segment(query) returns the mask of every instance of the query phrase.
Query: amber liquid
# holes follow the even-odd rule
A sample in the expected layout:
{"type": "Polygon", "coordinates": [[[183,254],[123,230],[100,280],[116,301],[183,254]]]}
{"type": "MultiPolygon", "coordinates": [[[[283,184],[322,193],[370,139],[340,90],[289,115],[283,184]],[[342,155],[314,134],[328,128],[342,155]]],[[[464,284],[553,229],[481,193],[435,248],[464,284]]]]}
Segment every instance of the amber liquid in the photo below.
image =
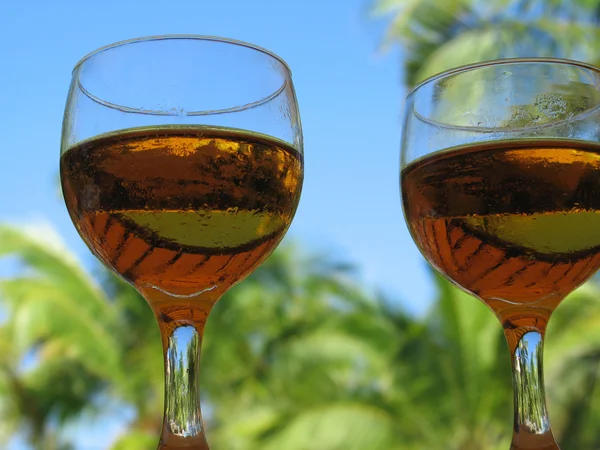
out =
{"type": "Polygon", "coordinates": [[[534,326],[542,330],[551,313],[565,296],[592,275],[600,265],[600,146],[570,141],[543,141],[528,140],[467,146],[437,153],[413,162],[401,172],[401,184],[404,209],[410,231],[421,252],[434,267],[453,282],[485,301],[498,316],[506,327],[534,326]]]}
{"type": "Polygon", "coordinates": [[[298,151],[281,141],[239,130],[198,127],[163,127],[129,130],[88,140],[66,151],[61,158],[60,167],[63,190],[68,210],[79,233],[95,255],[108,266],[143,291],[151,288],[166,294],[158,297],[183,304],[195,293],[218,288],[221,292],[251,272],[278,244],[291,222],[299,201],[303,175],[303,158],[298,151]]]}

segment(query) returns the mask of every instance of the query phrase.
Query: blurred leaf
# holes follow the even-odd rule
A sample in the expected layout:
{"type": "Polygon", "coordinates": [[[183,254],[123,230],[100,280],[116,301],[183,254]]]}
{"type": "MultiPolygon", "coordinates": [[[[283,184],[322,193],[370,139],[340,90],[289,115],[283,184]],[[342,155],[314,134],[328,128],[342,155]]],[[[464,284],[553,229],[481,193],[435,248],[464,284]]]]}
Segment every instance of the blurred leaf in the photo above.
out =
{"type": "Polygon", "coordinates": [[[121,438],[111,447],[111,450],[148,450],[154,448],[157,444],[158,440],[156,435],[151,434],[138,431],[136,432],[132,432],[121,438]]]}
{"type": "Polygon", "coordinates": [[[362,450],[366,448],[373,450],[390,450],[394,448],[401,448],[397,442],[394,446],[389,446],[393,438],[394,423],[392,418],[382,411],[364,404],[341,404],[312,410],[308,410],[292,420],[286,428],[274,436],[268,439],[261,448],[265,450],[277,450],[285,448],[287,450],[302,450],[309,448],[316,450],[362,450]]]}
{"type": "Polygon", "coordinates": [[[448,2],[439,2],[435,0],[381,0],[374,3],[375,14],[394,14],[388,32],[386,45],[396,42],[402,46],[405,55],[404,64],[406,83],[411,86],[432,75],[454,67],[497,58],[536,56],[559,57],[582,60],[593,64],[599,62],[599,33],[600,7],[597,0],[504,0],[493,2],[485,2],[474,0],[456,0],[448,2]]]}

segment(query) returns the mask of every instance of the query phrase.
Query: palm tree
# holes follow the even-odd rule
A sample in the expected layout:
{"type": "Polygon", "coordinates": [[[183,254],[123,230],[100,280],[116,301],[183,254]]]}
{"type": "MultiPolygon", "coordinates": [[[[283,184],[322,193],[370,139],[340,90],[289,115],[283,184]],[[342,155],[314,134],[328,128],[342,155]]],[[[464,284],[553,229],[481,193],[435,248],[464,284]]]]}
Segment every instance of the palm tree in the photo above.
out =
{"type": "Polygon", "coordinates": [[[339,276],[313,262],[299,263],[298,255],[277,253],[266,263],[265,270],[238,287],[232,298],[220,304],[209,326],[212,331],[229,330],[218,338],[218,345],[208,347],[204,358],[210,399],[216,406],[214,419],[218,425],[211,436],[217,448],[246,449],[408,449],[441,448],[457,449],[506,448],[510,437],[510,377],[503,337],[493,317],[482,304],[438,279],[440,289],[436,312],[421,323],[379,296],[368,295],[349,284],[339,282],[339,276]],[[282,278],[274,285],[262,275],[271,276],[271,270],[300,276],[282,278]],[[266,300],[263,288],[267,283],[273,297],[266,300]],[[258,317],[248,316],[248,311],[261,310],[258,317]],[[329,289],[310,287],[329,285],[329,289]]]}
{"type": "Polygon", "coordinates": [[[400,343],[398,329],[390,321],[397,320],[399,327],[408,328],[413,322],[402,313],[388,309],[389,315],[384,315],[385,303],[374,301],[351,281],[351,269],[324,256],[307,256],[298,250],[275,252],[246,282],[240,284],[217,305],[207,327],[206,347],[203,364],[209,403],[214,404],[213,431],[209,436],[218,448],[239,449],[370,448],[388,449],[394,438],[395,420],[382,406],[381,397],[395,386],[387,369],[400,343]]]}
{"type": "Polygon", "coordinates": [[[0,436],[6,442],[15,431],[22,433],[33,448],[43,450],[68,449],[69,442],[59,433],[63,426],[85,413],[101,413],[103,400],[111,398],[134,407],[136,418],[131,426],[137,433],[136,441],[155,441],[161,424],[162,378],[162,358],[159,334],[151,311],[132,288],[103,269],[99,269],[101,285],[81,265],[51,228],[24,230],[10,225],[0,225],[0,257],[17,257],[18,266],[14,275],[0,281],[0,299],[6,319],[0,328],[4,350],[0,359],[0,411],[3,427],[0,436]]]}
{"type": "Polygon", "coordinates": [[[595,0],[500,0],[496,1],[470,0],[439,1],[435,0],[376,0],[375,13],[382,15],[393,15],[387,37],[387,44],[399,43],[403,50],[403,66],[406,84],[411,87],[431,75],[453,67],[496,58],[534,56],[561,57],[582,60],[593,64],[600,62],[600,3],[595,0]]]}
{"type": "Polygon", "coordinates": [[[54,233],[48,229],[22,231],[14,227],[0,226],[0,256],[18,255],[23,268],[14,276],[0,281],[0,293],[5,319],[0,327],[1,340],[3,349],[0,365],[0,413],[3,426],[1,437],[6,442],[12,432],[21,431],[34,449],[52,450],[68,448],[68,442],[60,442],[58,425],[74,418],[84,410],[94,410],[98,394],[109,380],[117,380],[123,377],[120,364],[120,346],[116,336],[118,317],[105,294],[91,278],[83,272],[79,263],[63,246],[54,233]]]}
{"type": "MultiPolygon", "coordinates": [[[[437,278],[440,294],[430,315],[422,321],[415,320],[381,297],[356,288],[349,267],[322,256],[305,256],[297,249],[286,247],[272,255],[249,279],[237,286],[219,303],[208,324],[203,362],[204,400],[209,404],[209,438],[216,448],[241,449],[263,448],[378,449],[448,448],[453,449],[505,448],[510,434],[508,365],[496,322],[481,304],[437,278]]],[[[134,407],[137,416],[113,449],[145,449],[154,446],[160,427],[162,378],[159,339],[151,312],[131,287],[102,271],[102,290],[88,273],[83,272],[67,249],[60,247],[47,229],[42,240],[34,234],[6,226],[0,228],[1,255],[20,255],[25,271],[0,283],[0,290],[8,318],[3,327],[0,396],[5,436],[18,428],[36,449],[66,449],[69,442],[60,439],[60,425],[97,405],[98,396],[111,396],[134,407]],[[109,330],[110,340],[100,332],[109,330]],[[31,360],[23,367],[23,358],[31,360]]],[[[591,284],[575,294],[589,309],[573,308],[561,317],[565,338],[549,342],[549,353],[557,353],[574,365],[597,357],[600,332],[588,333],[584,344],[568,332],[598,322],[598,304],[589,301],[598,291],[591,284]]],[[[591,393],[574,380],[570,396],[554,398],[561,410],[587,414],[587,424],[599,415],[593,407],[579,408],[591,393]]],[[[592,448],[595,438],[592,427],[571,434],[577,448],[592,448]]],[[[550,378],[564,379],[565,364],[549,365],[550,378]]],[[[558,422],[569,430],[570,413],[558,422]]]]}
{"type": "Polygon", "coordinates": [[[588,283],[576,291],[561,304],[550,323],[546,345],[546,374],[549,398],[549,407],[555,430],[560,439],[563,449],[596,449],[600,444],[600,435],[597,431],[597,425],[600,420],[600,393],[597,386],[600,379],[600,287],[595,281],[588,283]]]}
{"type": "MultiPolygon", "coordinates": [[[[208,402],[210,437],[221,448],[279,447],[282,442],[302,449],[314,433],[303,433],[306,427],[320,426],[319,436],[331,449],[351,438],[353,446],[389,448],[386,444],[393,435],[395,411],[382,409],[383,398],[397,386],[385,368],[393,364],[400,348],[398,336],[415,324],[407,316],[371,299],[351,281],[351,268],[328,257],[303,255],[296,247],[284,246],[268,259],[250,278],[230,291],[213,312],[206,331],[203,361],[204,402],[208,402]],[[355,434],[343,431],[350,423],[355,434]],[[305,439],[293,438],[300,431],[305,439]]],[[[98,398],[110,398],[133,407],[136,413],[127,433],[119,438],[113,449],[142,449],[154,446],[161,427],[162,379],[160,341],[151,311],[131,286],[99,269],[98,281],[88,273],[49,228],[33,232],[6,225],[0,227],[0,257],[16,256],[20,264],[14,275],[0,282],[0,295],[7,319],[0,329],[5,350],[0,358],[0,402],[6,439],[17,430],[27,436],[32,448],[47,450],[64,449],[70,443],[60,434],[61,427],[83,412],[101,408],[98,398]]]]}

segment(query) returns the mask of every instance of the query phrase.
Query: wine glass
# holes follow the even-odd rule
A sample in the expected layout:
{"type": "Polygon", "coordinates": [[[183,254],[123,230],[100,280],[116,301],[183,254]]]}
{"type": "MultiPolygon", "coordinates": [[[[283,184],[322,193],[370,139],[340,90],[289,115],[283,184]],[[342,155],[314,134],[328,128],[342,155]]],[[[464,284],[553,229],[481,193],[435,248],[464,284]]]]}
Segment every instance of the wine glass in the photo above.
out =
{"type": "Polygon", "coordinates": [[[267,50],[243,42],[206,36],[172,35],[135,39],[110,45],[85,56],[74,68],[63,124],[60,170],[65,201],[74,226],[93,253],[108,267],[134,286],[152,308],[161,332],[165,364],[165,409],[159,449],[208,449],[201,419],[199,393],[199,355],[205,323],[213,305],[231,286],[249,274],[275,249],[290,225],[298,204],[303,178],[303,148],[301,126],[290,70],[283,60],[267,50]]]}
{"type": "Polygon", "coordinates": [[[401,154],[401,189],[404,214],[413,239],[430,264],[453,283],[483,301],[497,316],[504,330],[512,359],[514,396],[514,427],[511,449],[559,449],[553,437],[546,408],[542,368],[543,339],[550,316],[562,299],[592,275],[600,264],[600,70],[583,63],[565,60],[532,58],[491,61],[451,70],[428,79],[411,91],[407,99],[401,154]]]}

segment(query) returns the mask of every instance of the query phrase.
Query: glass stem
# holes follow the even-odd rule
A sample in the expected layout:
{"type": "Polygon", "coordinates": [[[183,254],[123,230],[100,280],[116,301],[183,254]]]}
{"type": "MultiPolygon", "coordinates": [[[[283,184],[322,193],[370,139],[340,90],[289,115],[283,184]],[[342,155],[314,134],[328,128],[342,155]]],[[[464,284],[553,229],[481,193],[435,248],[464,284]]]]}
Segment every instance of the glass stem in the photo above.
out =
{"type": "Polygon", "coordinates": [[[163,427],[159,449],[178,448],[182,446],[192,446],[198,449],[209,449],[204,434],[201,413],[199,387],[199,365],[202,336],[202,330],[192,325],[180,325],[174,328],[166,340],[165,355],[165,401],[163,427]],[[181,444],[177,446],[177,441],[181,444]]]}
{"type": "Polygon", "coordinates": [[[511,450],[524,450],[528,449],[545,450],[559,450],[552,433],[546,406],[544,381],[543,376],[543,348],[545,327],[541,329],[534,327],[516,327],[506,324],[504,330],[512,356],[512,369],[514,393],[514,427],[511,450]]]}
{"type": "Polygon", "coordinates": [[[154,311],[160,330],[163,344],[165,385],[164,419],[158,450],[192,449],[197,450],[209,450],[202,424],[199,380],[200,376],[200,354],[204,329],[210,310],[219,297],[221,292],[214,291],[178,296],[154,289],[141,289],[142,293],[154,311]]]}

